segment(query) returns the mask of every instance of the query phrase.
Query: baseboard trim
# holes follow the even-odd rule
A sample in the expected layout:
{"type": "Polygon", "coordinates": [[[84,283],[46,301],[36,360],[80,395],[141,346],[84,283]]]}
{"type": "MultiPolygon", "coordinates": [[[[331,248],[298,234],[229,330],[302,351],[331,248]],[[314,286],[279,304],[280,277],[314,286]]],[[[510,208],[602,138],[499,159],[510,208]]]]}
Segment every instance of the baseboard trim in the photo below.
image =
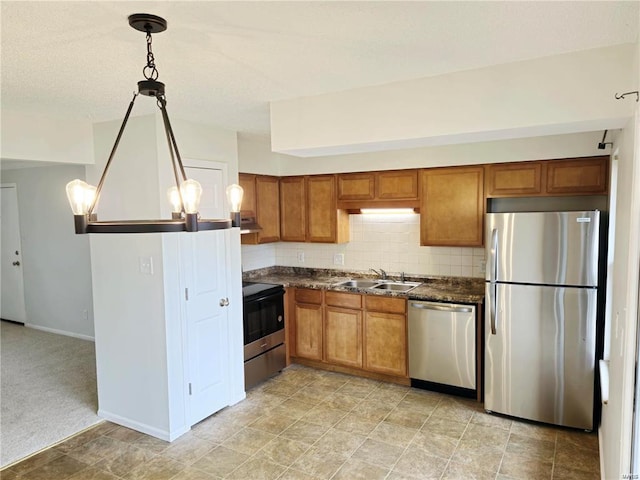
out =
{"type": "Polygon", "coordinates": [[[90,341],[95,342],[95,338],[91,336],[70,332],[63,330],[55,329],[34,324],[27,323],[23,326],[30,328],[51,333],[58,334],[71,337],[90,341]]]}
{"type": "Polygon", "coordinates": [[[17,321],[8,319],[0,318],[0,321],[2,321],[13,324],[18,325],[24,326],[25,325],[24,322],[17,321]]]}
{"type": "Polygon", "coordinates": [[[99,409],[97,413],[99,417],[122,426],[126,427],[168,442],[171,442],[189,431],[191,427],[183,427],[170,432],[121,416],[101,409],[99,409]]]}

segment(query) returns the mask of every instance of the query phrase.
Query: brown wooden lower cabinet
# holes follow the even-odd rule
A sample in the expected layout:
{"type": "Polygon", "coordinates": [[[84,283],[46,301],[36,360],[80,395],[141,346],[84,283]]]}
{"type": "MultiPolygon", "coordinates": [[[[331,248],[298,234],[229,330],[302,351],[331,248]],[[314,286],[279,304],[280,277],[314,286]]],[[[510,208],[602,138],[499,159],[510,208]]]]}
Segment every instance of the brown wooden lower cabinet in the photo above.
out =
{"type": "Polygon", "coordinates": [[[407,332],[406,299],[388,297],[306,289],[295,289],[295,301],[290,340],[295,345],[290,349],[294,361],[317,367],[408,384],[407,367],[407,332]]]}
{"type": "Polygon", "coordinates": [[[299,304],[295,304],[295,354],[300,357],[316,360],[322,360],[323,354],[323,318],[322,305],[299,304]]]}
{"type": "Polygon", "coordinates": [[[364,369],[391,375],[407,376],[407,346],[406,315],[378,312],[366,312],[364,322],[364,369]]]}
{"type": "Polygon", "coordinates": [[[362,367],[362,312],[359,310],[345,309],[328,306],[325,309],[325,361],[330,363],[344,365],[352,367],[362,367]]]}

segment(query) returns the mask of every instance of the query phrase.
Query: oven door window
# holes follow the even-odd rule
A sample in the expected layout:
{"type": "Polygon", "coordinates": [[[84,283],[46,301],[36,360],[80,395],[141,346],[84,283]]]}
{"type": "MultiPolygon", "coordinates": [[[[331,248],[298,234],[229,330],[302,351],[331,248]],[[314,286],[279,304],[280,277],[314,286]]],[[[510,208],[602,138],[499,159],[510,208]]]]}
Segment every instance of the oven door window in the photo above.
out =
{"type": "Polygon", "coordinates": [[[244,303],[244,343],[245,345],[284,328],[284,315],[283,298],[281,294],[277,294],[244,303]]]}

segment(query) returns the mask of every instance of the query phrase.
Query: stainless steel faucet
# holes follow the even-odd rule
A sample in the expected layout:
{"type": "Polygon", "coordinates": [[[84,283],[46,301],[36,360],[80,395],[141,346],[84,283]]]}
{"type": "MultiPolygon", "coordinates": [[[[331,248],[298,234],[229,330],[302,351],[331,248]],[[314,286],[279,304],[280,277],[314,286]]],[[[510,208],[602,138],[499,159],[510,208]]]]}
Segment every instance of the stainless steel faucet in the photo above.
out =
{"type": "Polygon", "coordinates": [[[372,268],[369,270],[372,271],[378,275],[382,280],[386,280],[387,278],[387,272],[380,268],[379,271],[372,268]]]}

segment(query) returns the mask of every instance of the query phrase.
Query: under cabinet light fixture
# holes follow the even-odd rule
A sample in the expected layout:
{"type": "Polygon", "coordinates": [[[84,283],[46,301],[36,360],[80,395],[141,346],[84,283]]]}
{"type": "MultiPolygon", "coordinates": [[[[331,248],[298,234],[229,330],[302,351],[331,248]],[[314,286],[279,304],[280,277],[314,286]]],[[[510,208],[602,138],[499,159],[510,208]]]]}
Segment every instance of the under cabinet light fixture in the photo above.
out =
{"type": "Polygon", "coordinates": [[[415,210],[412,208],[362,208],[360,211],[361,214],[380,214],[389,215],[414,214],[415,210]]]}
{"type": "Polygon", "coordinates": [[[161,17],[149,14],[133,14],[128,17],[129,25],[136,30],[146,33],[147,51],[147,63],[143,70],[144,80],[138,81],[138,92],[133,95],[97,187],[78,179],[69,182],[66,187],[67,194],[74,216],[76,234],[99,233],[143,233],[172,232],[226,229],[230,228],[232,223],[230,219],[201,219],[198,211],[202,189],[201,185],[195,180],[187,178],[166,108],[165,87],[164,83],[158,81],[158,74],[152,50],[152,33],[159,33],[167,30],[167,21],[161,17]],[[154,220],[97,221],[96,210],[107,173],[115,154],[138,94],[154,98],[161,113],[169,150],[176,185],[168,190],[169,201],[172,205],[172,219],[154,220]]]}

